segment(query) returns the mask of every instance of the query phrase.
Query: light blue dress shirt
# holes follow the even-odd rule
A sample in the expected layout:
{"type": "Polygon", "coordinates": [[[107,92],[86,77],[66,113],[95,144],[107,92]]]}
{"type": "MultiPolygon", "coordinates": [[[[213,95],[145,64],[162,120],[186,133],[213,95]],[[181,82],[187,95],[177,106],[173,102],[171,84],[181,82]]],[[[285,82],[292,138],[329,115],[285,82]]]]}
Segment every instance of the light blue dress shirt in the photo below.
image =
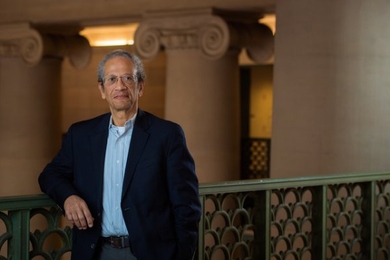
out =
{"type": "Polygon", "coordinates": [[[104,174],[103,197],[102,235],[103,237],[114,236],[118,236],[129,235],[123,218],[121,207],[121,201],[123,182],[126,164],[136,115],[134,117],[127,121],[123,127],[114,126],[112,122],[112,117],[110,118],[109,129],[105,159],[104,174]]]}

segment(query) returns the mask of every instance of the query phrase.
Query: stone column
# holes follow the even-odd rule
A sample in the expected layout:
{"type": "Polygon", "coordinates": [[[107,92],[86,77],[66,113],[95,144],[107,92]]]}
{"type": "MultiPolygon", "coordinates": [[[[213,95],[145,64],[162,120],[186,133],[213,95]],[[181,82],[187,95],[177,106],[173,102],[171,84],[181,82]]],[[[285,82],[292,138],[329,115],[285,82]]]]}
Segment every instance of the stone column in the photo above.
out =
{"type": "Polygon", "coordinates": [[[249,14],[227,13],[212,9],[200,9],[196,10],[164,13],[149,13],[137,29],[135,36],[135,47],[139,56],[144,59],[152,59],[162,49],[166,50],[167,60],[167,74],[165,108],[165,117],[182,125],[186,133],[188,145],[196,161],[197,173],[201,182],[210,182],[240,179],[239,161],[240,157],[239,78],[238,55],[241,48],[246,47],[251,58],[258,60],[267,60],[273,53],[273,38],[271,30],[267,27],[258,23],[259,14],[249,14]]]}
{"type": "Polygon", "coordinates": [[[61,65],[63,57],[69,57],[72,64],[78,68],[85,66],[89,62],[90,50],[88,42],[76,33],[62,34],[55,34],[55,30],[46,28],[39,30],[27,24],[19,24],[0,27],[0,196],[31,194],[39,193],[37,178],[44,166],[54,155],[58,148],[61,140],[60,120],[60,91],[61,65]]]}
{"type": "Polygon", "coordinates": [[[390,3],[377,0],[356,2],[352,0],[340,1],[305,1],[277,1],[277,34],[275,46],[273,121],[271,173],[271,177],[283,177],[340,173],[389,171],[390,167],[389,153],[390,149],[390,122],[389,118],[390,104],[390,28],[383,18],[390,16],[390,3]]]}

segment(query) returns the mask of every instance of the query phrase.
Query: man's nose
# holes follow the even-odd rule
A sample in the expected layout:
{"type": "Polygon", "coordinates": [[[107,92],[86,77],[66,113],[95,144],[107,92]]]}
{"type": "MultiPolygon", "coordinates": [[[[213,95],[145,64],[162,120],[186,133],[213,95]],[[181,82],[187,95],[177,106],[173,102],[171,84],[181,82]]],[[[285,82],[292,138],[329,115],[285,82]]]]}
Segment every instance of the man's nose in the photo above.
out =
{"type": "Polygon", "coordinates": [[[121,77],[119,77],[117,82],[115,88],[122,89],[128,88],[127,87],[123,82],[121,77]]]}

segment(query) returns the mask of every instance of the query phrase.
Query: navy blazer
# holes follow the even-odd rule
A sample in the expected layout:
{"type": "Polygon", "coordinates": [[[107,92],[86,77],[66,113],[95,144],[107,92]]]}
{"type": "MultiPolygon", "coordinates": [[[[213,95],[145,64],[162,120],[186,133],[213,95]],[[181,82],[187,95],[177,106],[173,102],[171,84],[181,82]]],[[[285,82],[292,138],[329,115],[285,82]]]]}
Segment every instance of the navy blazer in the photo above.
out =
{"type": "MultiPolygon", "coordinates": [[[[164,259],[169,260],[175,259],[180,260],[191,259],[197,244],[198,228],[201,212],[201,207],[198,195],[198,181],[195,171],[195,164],[187,148],[183,130],[178,124],[162,119],[139,109],[135,122],[126,166],[123,186],[121,206],[123,215],[129,233],[133,254],[140,260],[164,259]]],[[[85,230],[79,230],[73,227],[72,260],[83,260],[92,259],[101,233],[101,223],[104,167],[109,121],[111,114],[107,113],[92,119],[73,124],[69,129],[64,139],[60,150],[39,176],[39,183],[42,191],[50,196],[63,209],[64,202],[69,195],[77,195],[85,200],[95,220],[93,227],[85,230]]]]}

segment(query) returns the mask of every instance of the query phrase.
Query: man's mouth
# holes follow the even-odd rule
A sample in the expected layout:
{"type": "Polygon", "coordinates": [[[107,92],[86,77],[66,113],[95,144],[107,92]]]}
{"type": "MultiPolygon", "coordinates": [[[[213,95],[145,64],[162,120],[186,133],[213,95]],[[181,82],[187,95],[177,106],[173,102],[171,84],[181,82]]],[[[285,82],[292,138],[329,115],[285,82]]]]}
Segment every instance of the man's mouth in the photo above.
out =
{"type": "Polygon", "coordinates": [[[130,97],[126,94],[119,94],[114,96],[115,99],[121,99],[130,97]]]}

